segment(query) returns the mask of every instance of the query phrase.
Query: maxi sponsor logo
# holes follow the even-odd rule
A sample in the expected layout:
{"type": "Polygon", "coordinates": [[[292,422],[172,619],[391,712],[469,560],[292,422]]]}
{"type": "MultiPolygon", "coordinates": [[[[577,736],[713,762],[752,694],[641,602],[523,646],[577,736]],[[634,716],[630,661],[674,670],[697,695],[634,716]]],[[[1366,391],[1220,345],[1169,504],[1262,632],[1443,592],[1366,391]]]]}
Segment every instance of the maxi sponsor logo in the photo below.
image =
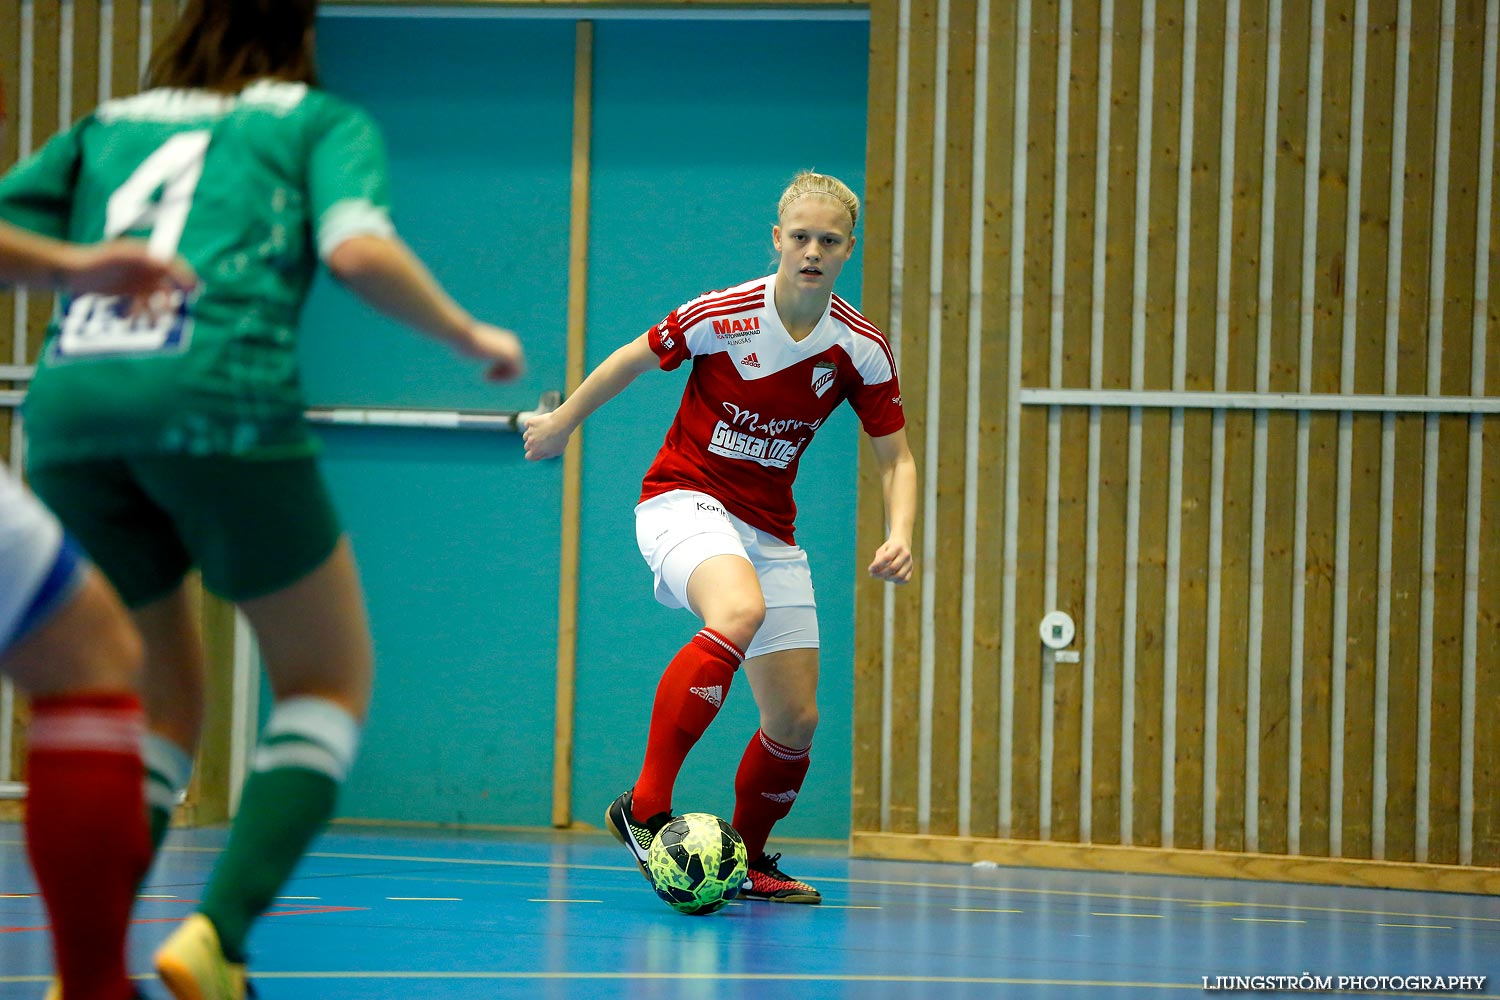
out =
{"type": "Polygon", "coordinates": [[[732,346],[743,344],[754,338],[760,331],[760,321],[758,315],[749,317],[720,319],[713,320],[712,325],[716,338],[732,346]]]}
{"type": "Polygon", "coordinates": [[[716,337],[723,339],[743,333],[759,331],[760,323],[758,315],[743,318],[715,319],[712,324],[716,337]]]}

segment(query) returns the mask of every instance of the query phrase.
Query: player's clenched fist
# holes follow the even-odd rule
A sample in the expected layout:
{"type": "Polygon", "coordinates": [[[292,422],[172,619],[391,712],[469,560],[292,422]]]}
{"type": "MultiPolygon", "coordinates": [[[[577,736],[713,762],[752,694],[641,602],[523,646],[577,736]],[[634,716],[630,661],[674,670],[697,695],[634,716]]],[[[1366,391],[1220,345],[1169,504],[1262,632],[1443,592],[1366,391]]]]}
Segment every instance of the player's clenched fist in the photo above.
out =
{"type": "Polygon", "coordinates": [[[901,539],[893,537],[884,542],[878,549],[867,571],[873,578],[898,584],[904,584],[910,581],[913,569],[913,559],[909,543],[901,539]]]}
{"type": "Polygon", "coordinates": [[[523,433],[526,459],[532,461],[546,460],[560,455],[565,449],[573,427],[558,411],[532,415],[527,419],[523,433]]]}

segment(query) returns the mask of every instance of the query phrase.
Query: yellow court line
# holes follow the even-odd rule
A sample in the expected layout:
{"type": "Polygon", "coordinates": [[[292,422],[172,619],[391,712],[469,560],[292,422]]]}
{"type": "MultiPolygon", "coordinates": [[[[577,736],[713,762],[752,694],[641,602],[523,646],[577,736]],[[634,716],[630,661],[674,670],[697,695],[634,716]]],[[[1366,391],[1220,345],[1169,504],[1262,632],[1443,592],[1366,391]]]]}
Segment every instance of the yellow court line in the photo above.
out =
{"type": "Polygon", "coordinates": [[[535,898],[527,900],[528,902],[539,903],[585,903],[598,904],[603,903],[603,900],[591,899],[574,899],[552,898],[535,898]]]}
{"type": "Polygon", "coordinates": [[[949,909],[953,912],[999,913],[1004,913],[1017,914],[1025,912],[1019,909],[1003,909],[981,908],[959,908],[955,907],[949,909]]]}
{"type": "Polygon", "coordinates": [[[1394,923],[1379,923],[1377,926],[1395,928],[1430,929],[1451,930],[1451,927],[1442,925],[1428,925],[1416,924],[1394,923]]]}
{"type": "Polygon", "coordinates": [[[389,901],[464,901],[459,897],[385,897],[389,901]]]}
{"type": "Polygon", "coordinates": [[[1231,921],[1240,922],[1258,922],[1288,924],[1306,924],[1307,920],[1299,919],[1271,918],[1241,917],[1233,917],[1231,921]]]}
{"type": "Polygon", "coordinates": [[[1104,917],[1142,918],[1149,919],[1164,919],[1164,915],[1158,914],[1128,913],[1120,912],[1092,912],[1091,916],[1104,917]]]}

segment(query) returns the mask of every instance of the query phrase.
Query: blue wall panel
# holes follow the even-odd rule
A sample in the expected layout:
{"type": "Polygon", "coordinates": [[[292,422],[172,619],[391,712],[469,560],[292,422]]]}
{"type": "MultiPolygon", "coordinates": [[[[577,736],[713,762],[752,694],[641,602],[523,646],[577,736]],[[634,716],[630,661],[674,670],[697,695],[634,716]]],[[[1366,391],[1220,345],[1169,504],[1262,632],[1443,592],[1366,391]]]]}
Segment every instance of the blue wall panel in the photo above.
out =
{"type": "MultiPolygon", "coordinates": [[[[343,816],[438,822],[547,825],[550,814],[561,469],[525,463],[517,437],[482,433],[340,428],[324,431],[325,470],[364,574],[377,655],[376,697],[361,754],[339,806],[343,816]]],[[[307,393],[312,404],[518,409],[531,406],[542,389],[560,388],[564,377],[574,28],[569,22],[467,21],[326,17],[319,23],[319,59],[325,85],[372,111],[388,139],[397,228],[460,302],[477,315],[516,329],[527,345],[531,372],[515,386],[485,384],[477,366],[375,314],[325,278],[317,287],[304,316],[303,353],[307,393]]]]}
{"type": "MultiPolygon", "coordinates": [[[[325,468],[364,571],[378,655],[376,702],[360,758],[341,804],[343,816],[438,822],[546,825],[550,817],[561,462],[528,466],[514,437],[350,428],[324,431],[325,468]]],[[[564,380],[574,23],[567,20],[323,17],[318,30],[324,83],[372,111],[387,133],[398,227],[443,282],[474,312],[515,328],[527,342],[532,372],[518,386],[487,387],[470,364],[378,317],[327,280],[316,288],[303,321],[308,397],[313,404],[521,409],[564,380]]],[[[863,189],[867,30],[864,22],[605,20],[596,24],[588,366],[692,296],[766,273],[775,265],[769,233],[779,192],[798,168],[816,167],[863,189]]],[[[649,373],[585,425],[574,799],[575,818],[591,824],[638,770],[655,682],[667,660],[698,626],[691,614],[655,605],[648,572],[634,545],[633,510],[641,479],[668,426],[686,374],[649,373]]],[[[824,640],[820,727],[809,784],[781,835],[842,837],[848,834],[854,580],[870,554],[853,551],[857,422],[845,408],[820,432],[800,470],[798,536],[811,558],[824,640]]],[[[733,769],[756,723],[749,687],[742,679],[679,784],[678,807],[731,813],[733,769]]],[[[858,304],[859,251],[840,279],[839,293],[858,304]]]]}
{"type": "MultiPolygon", "coordinates": [[[[596,27],[588,361],[590,368],[679,304],[703,292],[769,273],[775,265],[770,233],[779,194],[797,168],[815,168],[841,177],[858,191],[863,187],[868,26],[861,22],[603,22],[596,27]]],[[[650,372],[585,424],[583,533],[574,806],[578,819],[599,823],[606,804],[635,778],[644,748],[651,701],[660,670],[699,625],[690,612],[661,608],[652,597],[651,577],[635,545],[633,511],[642,477],[668,428],[687,375],[684,368],[672,373],[650,372]]],[[[857,422],[845,407],[819,434],[803,461],[797,487],[799,541],[810,554],[823,638],[819,728],[808,782],[791,816],[776,829],[785,836],[844,837],[849,832],[854,580],[868,554],[854,553],[857,422]]],[[[748,682],[739,677],[718,720],[695,750],[678,786],[674,808],[732,814],[734,768],[757,722],[748,682]]],[[[861,270],[858,250],[839,280],[839,293],[857,304],[861,270]]]]}

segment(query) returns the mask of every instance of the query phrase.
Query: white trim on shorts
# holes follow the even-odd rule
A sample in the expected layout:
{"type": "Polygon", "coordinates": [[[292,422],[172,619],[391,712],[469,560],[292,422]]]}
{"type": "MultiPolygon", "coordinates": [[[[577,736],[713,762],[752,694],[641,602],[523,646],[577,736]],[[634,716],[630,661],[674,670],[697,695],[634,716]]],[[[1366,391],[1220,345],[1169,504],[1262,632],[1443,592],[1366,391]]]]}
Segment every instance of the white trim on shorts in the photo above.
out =
{"type": "Polygon", "coordinates": [[[806,552],[732,515],[713,496],[697,491],[675,490],[645,500],[635,508],[638,546],[653,574],[656,601],[670,608],[688,608],[687,588],[693,572],[707,559],[720,555],[737,555],[750,562],[758,574],[767,611],[765,620],[745,653],[747,659],[761,654],[795,648],[818,648],[819,642],[815,596],[806,552]]]}
{"type": "Polygon", "coordinates": [[[0,465],[0,653],[4,653],[17,637],[13,633],[36,598],[38,589],[45,582],[58,558],[63,544],[63,531],[57,519],[32,495],[19,484],[5,466],[0,465]]]}

